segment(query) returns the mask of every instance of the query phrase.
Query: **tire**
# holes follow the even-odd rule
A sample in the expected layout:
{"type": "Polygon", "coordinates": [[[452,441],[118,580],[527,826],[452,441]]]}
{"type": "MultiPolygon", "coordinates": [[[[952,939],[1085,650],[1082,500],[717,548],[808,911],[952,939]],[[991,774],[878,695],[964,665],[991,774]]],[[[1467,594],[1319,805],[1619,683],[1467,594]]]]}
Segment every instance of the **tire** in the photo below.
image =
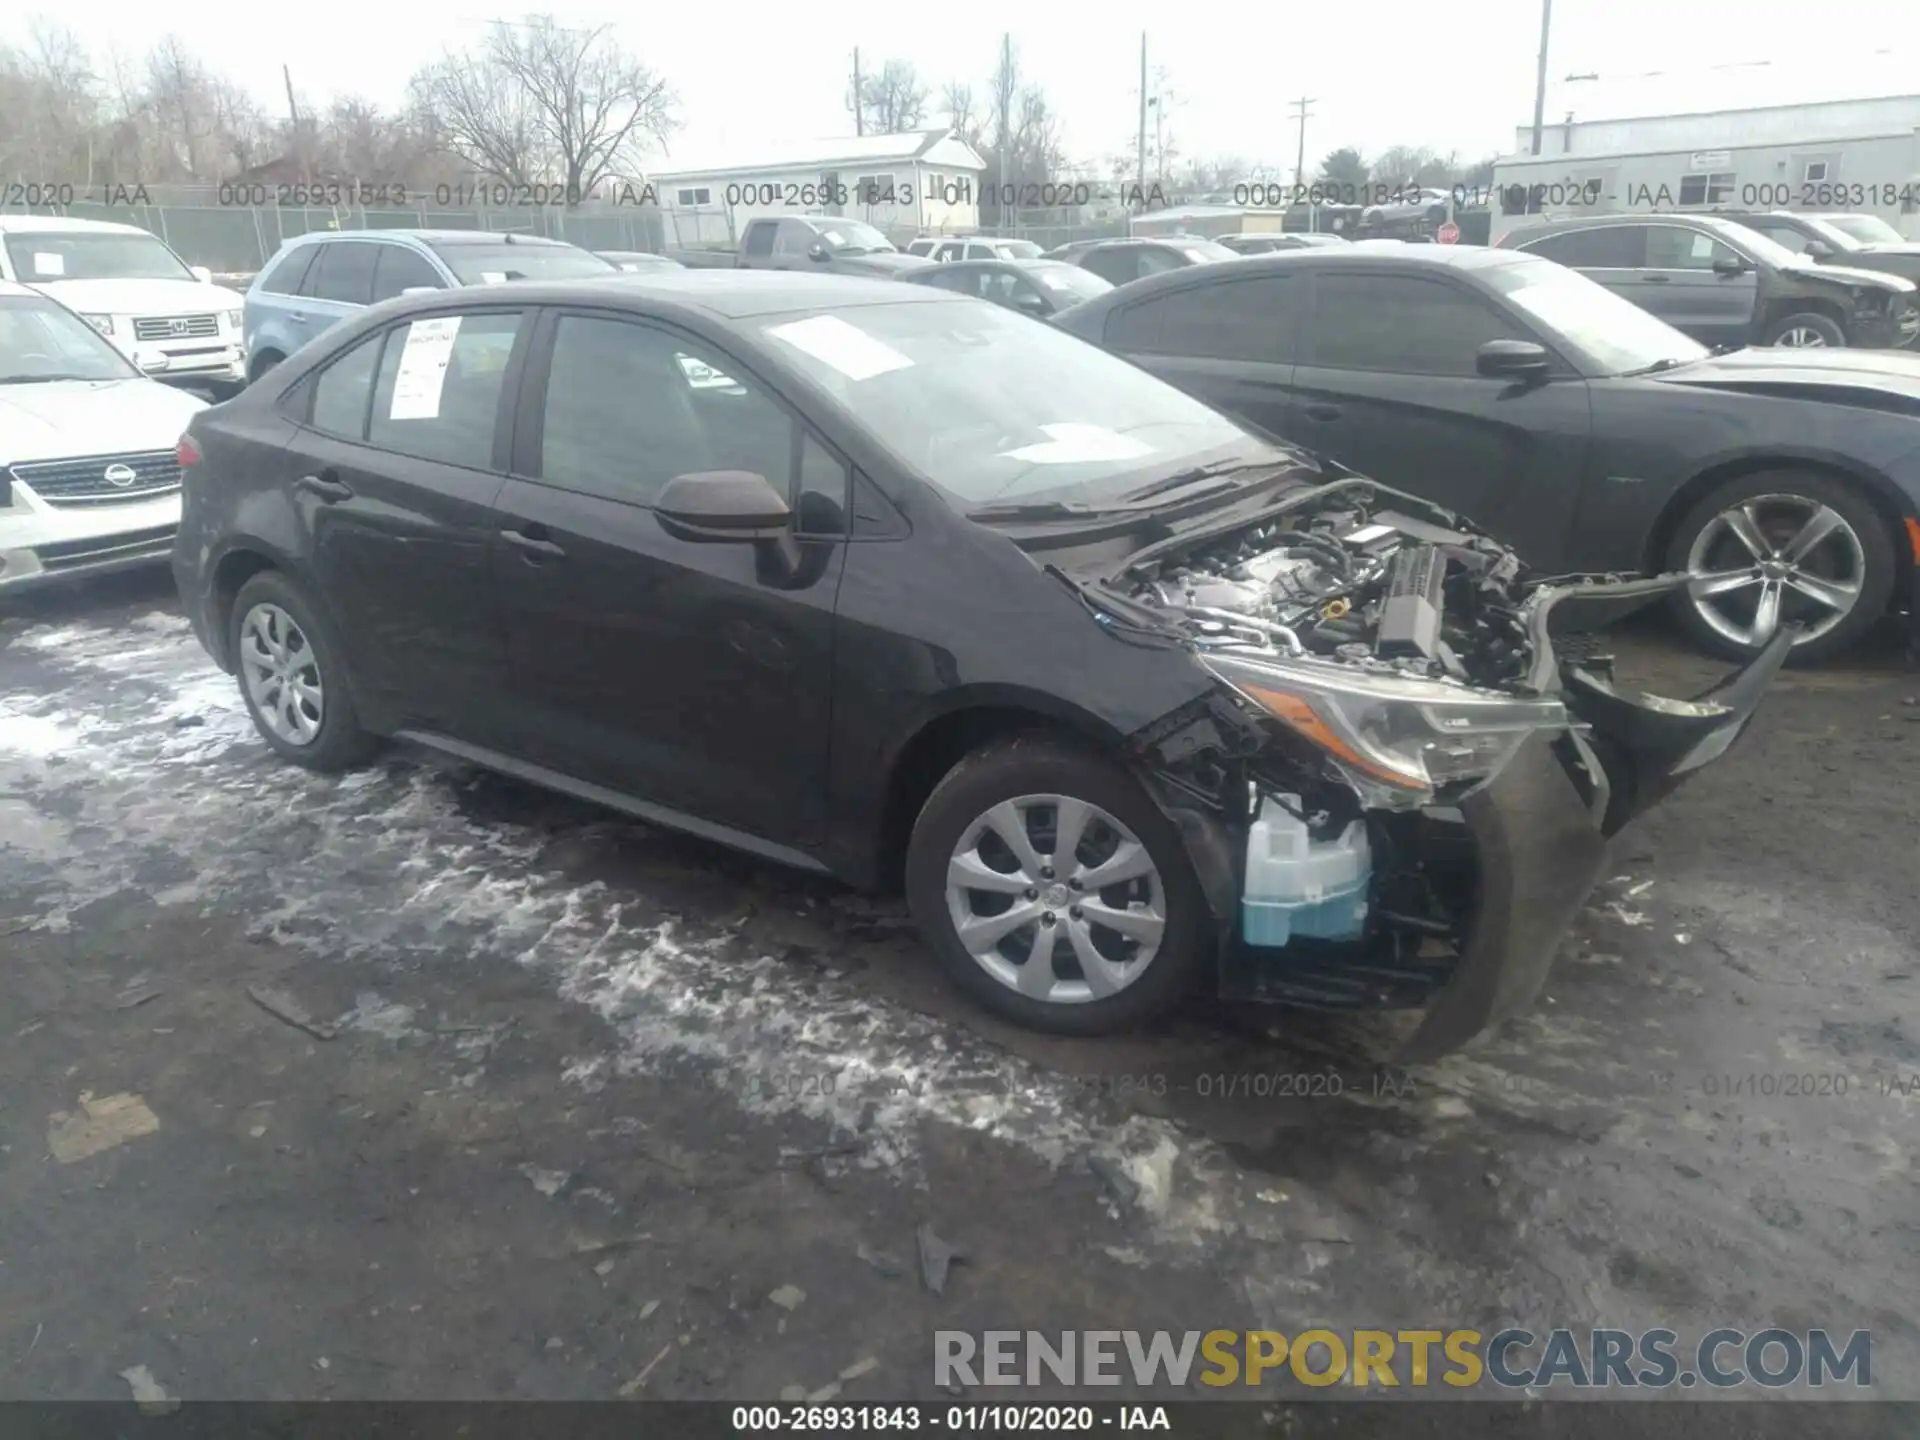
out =
{"type": "Polygon", "coordinates": [[[1213,952],[1214,936],[1204,898],[1176,829],[1138,782],[1121,767],[1057,740],[1023,737],[993,744],[962,759],[935,788],[916,821],[907,854],[906,893],[915,920],[941,968],[960,989],[994,1013],[1027,1028],[1070,1035],[1098,1035],[1126,1029],[1174,1010],[1192,988],[1213,952]],[[971,864],[983,861],[996,871],[1018,863],[999,826],[982,829],[989,811],[1026,801],[1024,829],[1035,859],[1049,859],[1060,810],[1043,802],[1061,797],[1090,807],[1076,866],[1083,871],[1117,857],[1107,846],[1124,833],[1142,849],[1153,875],[1074,895],[1063,873],[1028,896],[1011,874],[992,891],[949,890],[949,871],[963,842],[971,864]],[[982,960],[962,940],[958,920],[1000,907],[1053,913],[1050,996],[1015,988],[1031,956],[1045,919],[1027,921],[999,942],[1008,954],[982,960]],[[1120,916],[1131,930],[1156,907],[1163,922],[1150,953],[1142,957],[1143,939],[1130,940],[1092,916],[1120,916]],[[1100,984],[1089,984],[1079,955],[1082,944],[1119,965],[1097,967],[1100,984]]]}
{"type": "Polygon", "coordinates": [[[1763,335],[1762,344],[1768,346],[1846,347],[1850,342],[1843,326],[1829,315],[1816,311],[1805,311],[1784,316],[1770,323],[1763,335]]]}
{"type": "Polygon", "coordinates": [[[248,376],[248,383],[256,383],[285,358],[273,351],[264,351],[250,365],[248,376]]]}
{"type": "Polygon", "coordinates": [[[350,769],[368,759],[379,747],[379,740],[361,729],[346,679],[343,649],[318,609],[299,585],[278,571],[265,571],[249,579],[239,590],[229,620],[229,642],[243,699],[261,737],[280,757],[317,772],[332,773],[350,769]],[[312,729],[303,739],[291,732],[297,728],[282,710],[269,719],[270,701],[285,688],[260,684],[254,655],[271,667],[277,659],[261,642],[276,636],[295,664],[303,652],[310,660],[295,673],[318,696],[318,703],[290,702],[312,729]],[[248,633],[257,611],[266,633],[248,633]]]}
{"type": "Polygon", "coordinates": [[[1715,488],[1687,511],[1676,528],[1665,559],[1669,570],[1697,569],[1730,581],[1718,594],[1702,594],[1699,584],[1675,599],[1676,615],[1692,639],[1708,651],[1733,659],[1748,659],[1762,648],[1752,637],[1762,595],[1770,588],[1776,592],[1782,620],[1804,619],[1813,630],[1789,653],[1789,665],[1819,664],[1853,647],[1887,611],[1897,573],[1896,548],[1886,522],[1865,496],[1848,483],[1814,471],[1770,470],[1737,477],[1715,488]],[[1766,547],[1758,558],[1724,517],[1744,505],[1757,522],[1762,540],[1788,549],[1802,519],[1828,512],[1842,523],[1807,555],[1808,564],[1794,567],[1800,581],[1757,577],[1738,584],[1741,570],[1764,570],[1766,547]],[[1844,613],[1805,594],[1800,584],[1814,584],[1837,597],[1851,584],[1853,601],[1844,613]],[[1745,620],[1746,638],[1737,633],[1745,620]]]}

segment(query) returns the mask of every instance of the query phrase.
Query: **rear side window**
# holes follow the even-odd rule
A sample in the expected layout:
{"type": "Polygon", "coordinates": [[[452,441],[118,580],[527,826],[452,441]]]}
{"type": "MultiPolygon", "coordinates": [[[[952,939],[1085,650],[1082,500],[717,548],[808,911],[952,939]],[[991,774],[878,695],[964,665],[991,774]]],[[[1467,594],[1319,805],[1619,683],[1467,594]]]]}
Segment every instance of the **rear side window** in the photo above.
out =
{"type": "Polygon", "coordinates": [[[772,253],[777,231],[777,221],[757,221],[749,224],[744,239],[742,254],[753,257],[765,257],[772,253]]]}
{"type": "Polygon", "coordinates": [[[260,282],[260,288],[263,293],[287,295],[299,294],[302,281],[311,266],[320,247],[306,245],[296,247],[286,252],[272,262],[260,282]]]}
{"type": "Polygon", "coordinates": [[[1149,298],[1119,310],[1108,319],[1104,343],[1121,352],[1224,359],[1268,363],[1292,363],[1296,358],[1297,323],[1293,312],[1300,281],[1291,276],[1270,276],[1186,287],[1149,298]]]}
{"type": "Polygon", "coordinates": [[[1476,351],[1494,339],[1529,339],[1491,305],[1443,281],[1408,275],[1352,274],[1320,274],[1314,302],[1313,363],[1321,367],[1398,374],[1471,377],[1477,375],[1476,351]]]}
{"type": "Polygon", "coordinates": [[[519,312],[470,314],[416,320],[389,330],[373,398],[369,443],[392,452],[475,469],[493,469],[494,437],[506,370],[522,318],[519,312]]]}
{"type": "Polygon", "coordinates": [[[408,288],[445,288],[444,281],[432,265],[417,252],[398,244],[380,244],[377,248],[379,253],[373,281],[372,300],[378,301],[399,296],[408,288]]]}
{"type": "Polygon", "coordinates": [[[1552,235],[1515,247],[1572,268],[1630,269],[1641,265],[1644,252],[1643,230],[1636,226],[1610,226],[1552,235]]]}
{"type": "Polygon", "coordinates": [[[365,439],[370,398],[384,334],[376,334],[349,349],[320,371],[313,384],[313,403],[310,423],[314,428],[339,437],[357,440],[365,439]]]}
{"type": "Polygon", "coordinates": [[[370,242],[340,241],[317,246],[321,253],[306,277],[302,292],[314,298],[358,305],[370,304],[378,247],[370,242]]]}

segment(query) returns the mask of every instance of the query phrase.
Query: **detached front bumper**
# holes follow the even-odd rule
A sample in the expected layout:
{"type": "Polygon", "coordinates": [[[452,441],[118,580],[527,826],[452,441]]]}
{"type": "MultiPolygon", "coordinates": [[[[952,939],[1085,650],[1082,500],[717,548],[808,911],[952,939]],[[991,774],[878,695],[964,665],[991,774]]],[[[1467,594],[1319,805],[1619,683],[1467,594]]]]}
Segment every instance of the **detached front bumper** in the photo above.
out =
{"type": "MultiPolygon", "coordinates": [[[[1719,685],[1689,701],[1629,692],[1571,663],[1562,668],[1561,686],[1580,728],[1562,737],[1535,736],[1493,783],[1459,807],[1473,841],[1479,872],[1474,919],[1454,972],[1428,1005],[1424,1020],[1396,1058],[1403,1063],[1426,1063],[1453,1052],[1534,1001],[1549,971],[1560,941],[1602,873],[1610,836],[1729,750],[1745,732],[1793,644],[1793,631],[1784,629],[1760,655],[1719,685]]],[[[1683,576],[1545,593],[1535,613],[1537,643],[1553,665],[1545,628],[1547,612],[1566,599],[1614,604],[1657,599],[1685,581],[1683,576]]]]}

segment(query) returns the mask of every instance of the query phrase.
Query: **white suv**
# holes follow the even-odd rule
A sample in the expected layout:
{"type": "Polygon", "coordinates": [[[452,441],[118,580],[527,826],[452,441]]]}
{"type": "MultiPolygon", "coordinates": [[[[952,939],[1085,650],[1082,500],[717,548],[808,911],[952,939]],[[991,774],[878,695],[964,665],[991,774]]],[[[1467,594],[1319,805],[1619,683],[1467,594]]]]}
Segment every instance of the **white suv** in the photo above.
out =
{"type": "Polygon", "coordinates": [[[143,378],[129,360],[76,315],[33,289],[0,281],[0,598],[61,579],[165,561],[182,514],[178,443],[192,415],[206,406],[199,397],[143,378]]]}
{"type": "Polygon", "coordinates": [[[242,297],[212,284],[206,268],[189,266],[154,234],[132,225],[58,217],[0,214],[0,277],[42,291],[82,317],[152,377],[173,384],[224,385],[244,383],[246,371],[242,332],[242,297]]]}

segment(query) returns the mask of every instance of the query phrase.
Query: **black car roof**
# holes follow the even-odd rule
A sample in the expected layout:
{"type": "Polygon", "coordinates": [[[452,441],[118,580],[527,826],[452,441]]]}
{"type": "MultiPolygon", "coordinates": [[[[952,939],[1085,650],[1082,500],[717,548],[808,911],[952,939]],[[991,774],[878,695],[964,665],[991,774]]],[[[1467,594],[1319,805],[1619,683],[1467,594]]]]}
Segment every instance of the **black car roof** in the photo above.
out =
{"type": "Polygon", "coordinates": [[[881,304],[950,302],[960,298],[929,287],[901,284],[898,280],[774,271],[692,268],[621,272],[575,280],[529,280],[447,291],[386,302],[381,312],[395,316],[417,310],[484,308],[500,305],[504,299],[543,305],[605,305],[610,295],[661,298],[679,308],[702,311],[727,319],[881,304]]]}

